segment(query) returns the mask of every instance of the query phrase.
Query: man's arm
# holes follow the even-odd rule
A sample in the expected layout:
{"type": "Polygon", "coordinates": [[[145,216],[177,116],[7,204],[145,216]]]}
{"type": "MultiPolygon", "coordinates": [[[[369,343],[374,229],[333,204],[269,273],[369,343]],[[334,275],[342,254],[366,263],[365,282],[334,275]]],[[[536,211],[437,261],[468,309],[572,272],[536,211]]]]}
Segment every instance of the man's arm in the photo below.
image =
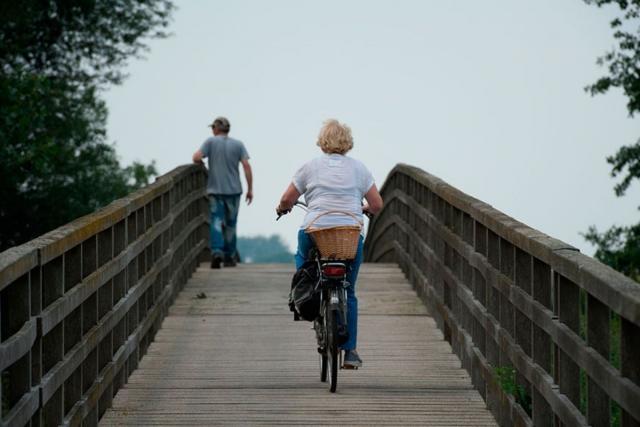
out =
{"type": "Polygon", "coordinates": [[[199,148],[193,155],[192,157],[193,163],[199,164],[203,164],[203,157],[204,157],[202,152],[199,148]]]}
{"type": "Polygon", "coordinates": [[[245,176],[247,183],[247,192],[245,197],[247,204],[251,204],[253,197],[253,183],[252,170],[247,158],[241,160],[241,164],[242,164],[245,176]]]}

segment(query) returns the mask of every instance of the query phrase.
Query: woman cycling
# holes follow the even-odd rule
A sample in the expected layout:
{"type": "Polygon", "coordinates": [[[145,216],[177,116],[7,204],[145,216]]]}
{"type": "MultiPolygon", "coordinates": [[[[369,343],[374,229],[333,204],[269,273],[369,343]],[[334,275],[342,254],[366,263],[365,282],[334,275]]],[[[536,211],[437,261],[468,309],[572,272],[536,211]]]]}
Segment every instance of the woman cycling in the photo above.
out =
{"type": "MultiPolygon", "coordinates": [[[[288,213],[300,196],[304,194],[308,210],[298,234],[298,245],[295,257],[296,269],[300,268],[307,259],[313,244],[310,236],[304,231],[312,221],[314,227],[321,228],[349,225],[360,225],[364,211],[376,215],[382,208],[383,202],[376,186],[372,175],[363,163],[345,155],[354,146],[350,128],[333,119],[325,122],[320,131],[317,144],[325,154],[306,163],[296,172],[291,183],[285,191],[275,211],[280,214],[288,213]],[[329,211],[340,211],[346,214],[331,214],[318,216],[329,211]],[[367,203],[362,205],[363,197],[367,203]]],[[[358,273],[362,258],[363,238],[361,234],[359,241],[356,257],[350,264],[347,279],[351,286],[347,288],[347,319],[349,338],[342,348],[345,352],[343,364],[348,367],[362,367],[362,362],[356,350],[357,336],[357,318],[358,308],[355,287],[358,273]]]]}

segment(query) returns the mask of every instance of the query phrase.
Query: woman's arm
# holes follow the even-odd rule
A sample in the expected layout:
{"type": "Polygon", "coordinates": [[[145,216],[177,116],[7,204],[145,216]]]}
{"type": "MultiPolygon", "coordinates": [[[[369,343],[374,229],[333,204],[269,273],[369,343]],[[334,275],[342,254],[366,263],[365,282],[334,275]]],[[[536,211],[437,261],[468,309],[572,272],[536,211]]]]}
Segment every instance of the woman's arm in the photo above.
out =
{"type": "Polygon", "coordinates": [[[295,203],[301,195],[293,184],[292,182],[287,188],[283,194],[280,201],[278,206],[276,207],[276,211],[278,214],[285,213],[289,212],[292,208],[295,203]]]}
{"type": "Polygon", "coordinates": [[[381,196],[375,184],[374,184],[365,195],[365,198],[367,202],[363,207],[363,212],[368,212],[372,214],[376,214],[380,212],[383,206],[383,201],[381,196]]]}

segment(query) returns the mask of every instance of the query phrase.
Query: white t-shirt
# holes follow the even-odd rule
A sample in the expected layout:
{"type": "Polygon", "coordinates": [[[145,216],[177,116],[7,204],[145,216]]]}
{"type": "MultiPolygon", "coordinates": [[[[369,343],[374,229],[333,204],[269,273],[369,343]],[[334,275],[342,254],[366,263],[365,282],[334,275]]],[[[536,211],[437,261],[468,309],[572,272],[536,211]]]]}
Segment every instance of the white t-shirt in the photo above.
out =
{"type": "Polygon", "coordinates": [[[325,154],[320,157],[314,159],[302,166],[293,177],[293,184],[300,193],[304,195],[308,210],[301,228],[307,228],[312,221],[322,213],[335,210],[353,214],[357,219],[345,214],[326,214],[313,223],[313,228],[322,228],[346,225],[354,225],[362,223],[362,199],[374,184],[373,176],[363,163],[347,156],[338,154],[325,154]]]}

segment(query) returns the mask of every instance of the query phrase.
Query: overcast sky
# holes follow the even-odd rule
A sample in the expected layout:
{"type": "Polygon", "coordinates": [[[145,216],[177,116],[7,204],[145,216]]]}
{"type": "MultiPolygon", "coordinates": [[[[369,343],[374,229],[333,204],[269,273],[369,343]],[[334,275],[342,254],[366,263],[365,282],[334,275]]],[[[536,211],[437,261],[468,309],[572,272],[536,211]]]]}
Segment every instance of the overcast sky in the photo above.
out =
{"type": "Polygon", "coordinates": [[[399,1],[223,1],[181,0],[171,26],[172,38],[152,41],[145,59],[129,62],[125,84],[108,90],[106,98],[110,112],[108,131],[124,163],[155,160],[162,174],[185,162],[210,134],[206,126],[217,114],[228,117],[232,125],[231,136],[243,140],[250,154],[255,178],[255,203],[240,208],[239,236],[280,233],[293,248],[301,212],[274,222],[274,207],[298,166],[321,153],[314,143],[322,121],[333,116],[352,127],[356,147],[349,155],[364,161],[380,186],[395,163],[405,162],[419,167],[525,223],[591,254],[593,250],[580,235],[592,223],[601,228],[637,222],[640,191],[637,184],[624,198],[616,198],[605,157],[640,136],[640,121],[629,118],[620,91],[592,98],[582,89],[605,72],[595,64],[596,57],[615,45],[608,24],[614,9],[598,9],[579,0],[399,1]]]}

